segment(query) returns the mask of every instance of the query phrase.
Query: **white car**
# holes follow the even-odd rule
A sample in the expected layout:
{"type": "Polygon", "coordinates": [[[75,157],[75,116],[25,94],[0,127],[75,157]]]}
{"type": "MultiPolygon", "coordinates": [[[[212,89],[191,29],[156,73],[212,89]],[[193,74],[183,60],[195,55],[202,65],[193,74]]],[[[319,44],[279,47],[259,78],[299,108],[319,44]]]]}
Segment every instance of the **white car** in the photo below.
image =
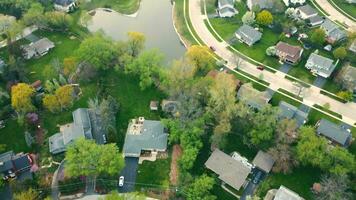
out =
{"type": "Polygon", "coordinates": [[[124,176],[120,176],[119,179],[119,186],[122,187],[124,183],[124,176]]]}

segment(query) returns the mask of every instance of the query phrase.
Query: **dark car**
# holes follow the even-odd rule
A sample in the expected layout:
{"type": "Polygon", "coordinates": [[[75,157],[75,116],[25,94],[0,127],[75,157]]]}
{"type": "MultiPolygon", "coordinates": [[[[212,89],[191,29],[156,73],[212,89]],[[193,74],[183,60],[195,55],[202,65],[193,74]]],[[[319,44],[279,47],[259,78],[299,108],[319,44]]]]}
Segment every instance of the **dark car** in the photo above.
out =
{"type": "Polygon", "coordinates": [[[258,64],[257,69],[263,71],[264,70],[264,66],[260,65],[259,66],[258,64]]]}
{"type": "Polygon", "coordinates": [[[260,183],[258,182],[261,180],[263,173],[260,171],[258,171],[254,177],[252,181],[254,184],[260,183]]]}
{"type": "Polygon", "coordinates": [[[212,51],[216,51],[216,49],[212,46],[210,46],[210,48],[212,51]]]}

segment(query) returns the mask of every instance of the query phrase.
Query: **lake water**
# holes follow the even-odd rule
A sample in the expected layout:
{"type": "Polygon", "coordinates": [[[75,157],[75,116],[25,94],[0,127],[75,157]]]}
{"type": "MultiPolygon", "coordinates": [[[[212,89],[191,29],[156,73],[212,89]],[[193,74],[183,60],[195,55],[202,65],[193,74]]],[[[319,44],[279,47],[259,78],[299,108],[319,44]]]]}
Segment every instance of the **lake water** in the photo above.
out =
{"type": "Polygon", "coordinates": [[[101,30],[107,35],[116,40],[127,40],[127,32],[131,31],[135,31],[144,33],[146,37],[146,48],[159,48],[163,53],[167,61],[171,61],[174,59],[178,59],[183,56],[186,49],[181,43],[178,36],[173,27],[172,10],[173,5],[171,4],[170,0],[142,0],[141,5],[136,17],[122,15],[116,12],[110,12],[103,10],[96,10],[96,12],[88,26],[88,28],[91,32],[95,32],[101,30]]]}

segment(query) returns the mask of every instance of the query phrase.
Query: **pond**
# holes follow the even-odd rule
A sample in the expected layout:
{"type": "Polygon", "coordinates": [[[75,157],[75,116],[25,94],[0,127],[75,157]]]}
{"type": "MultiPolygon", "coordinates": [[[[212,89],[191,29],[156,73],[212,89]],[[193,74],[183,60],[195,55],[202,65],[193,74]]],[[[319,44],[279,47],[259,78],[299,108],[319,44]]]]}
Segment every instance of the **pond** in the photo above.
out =
{"type": "Polygon", "coordinates": [[[135,31],[144,33],[146,37],[146,48],[157,48],[161,50],[165,56],[168,63],[174,59],[178,59],[182,57],[186,49],[185,48],[180,41],[178,36],[174,29],[172,15],[172,5],[170,0],[142,0],[140,8],[135,16],[126,16],[116,12],[105,9],[97,9],[88,26],[88,28],[91,32],[95,32],[101,30],[107,35],[111,37],[115,40],[127,40],[127,32],[131,31],[135,31]]]}

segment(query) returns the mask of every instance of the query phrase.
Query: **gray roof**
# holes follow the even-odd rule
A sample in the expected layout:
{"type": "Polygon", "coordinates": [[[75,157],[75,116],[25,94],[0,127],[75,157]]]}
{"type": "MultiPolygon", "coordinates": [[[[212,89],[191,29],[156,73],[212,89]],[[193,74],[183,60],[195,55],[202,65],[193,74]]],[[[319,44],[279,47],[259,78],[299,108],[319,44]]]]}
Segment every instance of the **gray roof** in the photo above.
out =
{"type": "Polygon", "coordinates": [[[321,24],[324,20],[324,18],[318,15],[316,16],[311,17],[308,19],[311,24],[321,24]]]}
{"type": "Polygon", "coordinates": [[[306,4],[306,5],[298,7],[297,9],[301,12],[302,12],[306,15],[310,16],[311,15],[318,14],[318,12],[312,7],[308,4],[306,4]]]}
{"type": "Polygon", "coordinates": [[[354,39],[354,40],[351,44],[349,48],[349,50],[355,53],[356,53],[356,39],[354,39]]]}
{"type": "Polygon", "coordinates": [[[243,84],[238,91],[237,94],[238,99],[244,101],[250,106],[254,108],[259,109],[263,108],[264,106],[268,104],[268,103],[272,97],[273,96],[269,93],[265,91],[263,92],[257,91],[259,90],[254,89],[251,83],[245,83],[247,84],[243,84]]]}
{"type": "Polygon", "coordinates": [[[337,41],[346,38],[347,36],[346,32],[343,30],[336,24],[330,20],[328,19],[326,19],[321,26],[321,27],[325,32],[328,38],[332,38],[330,39],[337,41]]]}
{"type": "Polygon", "coordinates": [[[257,167],[262,170],[268,173],[269,173],[273,166],[275,161],[272,157],[272,156],[267,153],[264,152],[260,150],[255,157],[252,163],[257,167]]]}
{"type": "Polygon", "coordinates": [[[218,149],[215,149],[213,153],[211,154],[209,158],[205,163],[206,167],[214,172],[219,175],[219,179],[220,179],[224,182],[232,187],[237,190],[239,190],[244,183],[246,179],[251,171],[251,169],[243,164],[243,163],[236,160],[231,157],[218,149]]]}
{"type": "Polygon", "coordinates": [[[223,7],[224,6],[234,6],[234,0],[220,0],[218,1],[219,5],[219,6],[223,7]]]}
{"type": "Polygon", "coordinates": [[[67,6],[73,3],[75,1],[73,0],[54,0],[54,3],[58,5],[65,6],[67,6]]]}
{"type": "Polygon", "coordinates": [[[224,14],[229,13],[234,14],[237,12],[232,8],[228,7],[224,7],[224,8],[219,9],[220,14],[224,14]]]}
{"type": "Polygon", "coordinates": [[[132,130],[133,125],[136,123],[132,120],[129,125],[126,134],[125,141],[123,149],[123,153],[125,157],[139,157],[142,150],[152,150],[165,151],[167,147],[168,135],[169,134],[165,133],[163,124],[159,121],[149,120],[144,120],[142,130],[138,133],[134,133],[132,130]]]}
{"type": "Polygon", "coordinates": [[[239,35],[243,41],[250,45],[254,44],[256,42],[261,39],[262,35],[262,33],[256,30],[252,27],[248,25],[242,25],[236,32],[235,34],[239,35]]]}
{"type": "Polygon", "coordinates": [[[13,168],[12,157],[13,156],[15,155],[13,151],[10,151],[0,154],[0,173],[5,172],[12,169],[13,168]]]}
{"type": "Polygon", "coordinates": [[[55,47],[54,43],[47,38],[43,38],[27,45],[25,45],[23,46],[23,50],[24,50],[28,58],[30,58],[36,55],[36,54],[41,55],[45,54],[47,52],[51,49],[55,47]]]}
{"type": "Polygon", "coordinates": [[[341,126],[331,122],[325,119],[321,119],[318,124],[317,133],[323,135],[328,138],[336,142],[342,146],[346,146],[348,145],[350,141],[352,136],[351,135],[346,129],[341,126]]]}
{"type": "Polygon", "coordinates": [[[334,70],[336,66],[333,64],[333,60],[330,59],[322,56],[315,53],[312,53],[309,57],[305,66],[306,67],[316,72],[315,73],[326,78],[330,76],[334,70]]]}
{"type": "Polygon", "coordinates": [[[259,9],[272,8],[273,4],[274,3],[268,0],[249,0],[247,1],[251,3],[246,4],[248,5],[250,10],[252,9],[252,7],[257,5],[261,8],[259,9]]]}
{"type": "Polygon", "coordinates": [[[282,185],[281,185],[276,194],[274,198],[274,200],[305,200],[301,197],[296,193],[287,188],[282,185]]]}
{"type": "Polygon", "coordinates": [[[3,73],[5,65],[6,65],[4,61],[0,58],[0,73],[3,73]]]}
{"type": "Polygon", "coordinates": [[[303,126],[302,125],[306,122],[308,115],[309,114],[305,112],[290,104],[286,102],[282,101],[279,104],[280,113],[279,114],[280,118],[294,119],[297,123],[297,127],[303,126]]]}

